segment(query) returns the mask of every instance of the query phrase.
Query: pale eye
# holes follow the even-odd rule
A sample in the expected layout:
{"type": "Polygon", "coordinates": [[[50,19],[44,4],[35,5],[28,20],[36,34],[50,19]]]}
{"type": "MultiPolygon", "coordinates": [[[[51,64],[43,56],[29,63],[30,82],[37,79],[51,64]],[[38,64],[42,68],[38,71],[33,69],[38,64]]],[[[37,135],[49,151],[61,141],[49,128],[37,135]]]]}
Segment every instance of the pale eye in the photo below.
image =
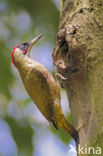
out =
{"type": "Polygon", "coordinates": [[[22,43],[17,47],[24,53],[26,53],[27,52],[28,44],[29,43],[22,43]]]}
{"type": "Polygon", "coordinates": [[[23,44],[18,47],[20,48],[24,48],[24,45],[23,44]]]}

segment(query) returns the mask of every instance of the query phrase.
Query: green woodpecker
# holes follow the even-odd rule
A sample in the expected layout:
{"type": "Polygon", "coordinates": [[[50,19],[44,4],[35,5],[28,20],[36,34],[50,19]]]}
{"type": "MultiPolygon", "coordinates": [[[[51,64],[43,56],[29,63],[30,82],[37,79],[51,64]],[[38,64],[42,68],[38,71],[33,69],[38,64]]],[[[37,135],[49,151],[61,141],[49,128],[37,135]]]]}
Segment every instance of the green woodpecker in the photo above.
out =
{"type": "Polygon", "coordinates": [[[60,90],[59,84],[56,81],[50,72],[41,64],[40,63],[33,60],[29,57],[31,48],[42,36],[43,35],[40,35],[38,36],[29,42],[24,43],[24,42],[17,45],[13,48],[11,55],[12,62],[18,70],[22,79],[24,85],[26,90],[31,98],[34,102],[40,111],[49,122],[53,124],[53,125],[58,131],[58,127],[60,127],[62,128],[75,139],[76,143],[80,142],[79,141],[78,133],[77,132],[73,126],[68,122],[63,113],[61,108],[60,90]]]}

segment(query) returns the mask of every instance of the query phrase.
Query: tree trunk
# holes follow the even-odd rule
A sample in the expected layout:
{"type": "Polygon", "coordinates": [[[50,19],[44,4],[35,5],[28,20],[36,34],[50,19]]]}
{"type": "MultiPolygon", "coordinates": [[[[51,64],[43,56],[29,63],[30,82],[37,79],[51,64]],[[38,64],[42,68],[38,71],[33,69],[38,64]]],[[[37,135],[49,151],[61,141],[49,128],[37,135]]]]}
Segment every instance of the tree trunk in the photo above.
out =
{"type": "MultiPolygon", "coordinates": [[[[67,94],[70,108],[74,125],[77,130],[79,134],[80,140],[80,146],[84,147],[92,147],[95,149],[90,151],[89,150],[90,154],[85,153],[85,156],[96,155],[100,153],[96,151],[99,146],[103,151],[103,0],[61,0],[60,17],[60,21],[59,30],[57,36],[56,44],[55,48],[53,52],[53,61],[56,68],[56,72],[57,78],[61,84],[65,89],[67,94]]],[[[84,155],[81,151],[80,155],[84,155]]],[[[86,152],[84,148],[84,152],[86,152]]]]}

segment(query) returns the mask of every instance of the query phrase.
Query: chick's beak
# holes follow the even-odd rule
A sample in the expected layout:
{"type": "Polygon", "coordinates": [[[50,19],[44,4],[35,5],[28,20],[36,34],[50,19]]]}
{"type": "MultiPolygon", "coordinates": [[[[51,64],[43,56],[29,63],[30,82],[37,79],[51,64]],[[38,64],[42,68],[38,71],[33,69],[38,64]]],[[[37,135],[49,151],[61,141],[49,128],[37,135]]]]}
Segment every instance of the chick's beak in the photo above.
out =
{"type": "Polygon", "coordinates": [[[36,37],[30,41],[28,43],[29,46],[28,51],[28,56],[30,53],[30,51],[32,47],[43,35],[44,34],[40,34],[40,35],[36,37]]]}

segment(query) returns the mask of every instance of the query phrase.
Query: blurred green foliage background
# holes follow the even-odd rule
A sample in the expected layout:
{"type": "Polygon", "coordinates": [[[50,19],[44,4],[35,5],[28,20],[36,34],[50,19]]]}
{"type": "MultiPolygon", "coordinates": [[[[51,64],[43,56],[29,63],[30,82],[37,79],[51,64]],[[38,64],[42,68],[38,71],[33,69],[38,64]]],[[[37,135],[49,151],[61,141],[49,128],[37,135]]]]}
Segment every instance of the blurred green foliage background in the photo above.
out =
{"type": "MultiPolygon", "coordinates": [[[[51,57],[55,42],[55,40],[58,28],[59,20],[59,0],[14,0],[0,0],[0,156],[33,156],[31,155],[40,156],[48,156],[48,151],[50,156],[54,156],[58,155],[61,156],[66,155],[67,148],[70,138],[64,131],[60,129],[58,133],[53,127],[52,128],[37,109],[27,94],[25,90],[21,80],[18,72],[15,68],[11,63],[11,52],[13,47],[20,42],[30,40],[37,35],[42,33],[45,35],[43,39],[40,40],[33,49],[31,53],[31,57],[45,65],[53,73],[52,62],[52,57],[51,57]]],[[[68,116],[68,105],[65,93],[62,90],[62,104],[67,103],[67,107],[66,105],[63,106],[69,120],[71,120],[70,113],[68,116]]]]}

